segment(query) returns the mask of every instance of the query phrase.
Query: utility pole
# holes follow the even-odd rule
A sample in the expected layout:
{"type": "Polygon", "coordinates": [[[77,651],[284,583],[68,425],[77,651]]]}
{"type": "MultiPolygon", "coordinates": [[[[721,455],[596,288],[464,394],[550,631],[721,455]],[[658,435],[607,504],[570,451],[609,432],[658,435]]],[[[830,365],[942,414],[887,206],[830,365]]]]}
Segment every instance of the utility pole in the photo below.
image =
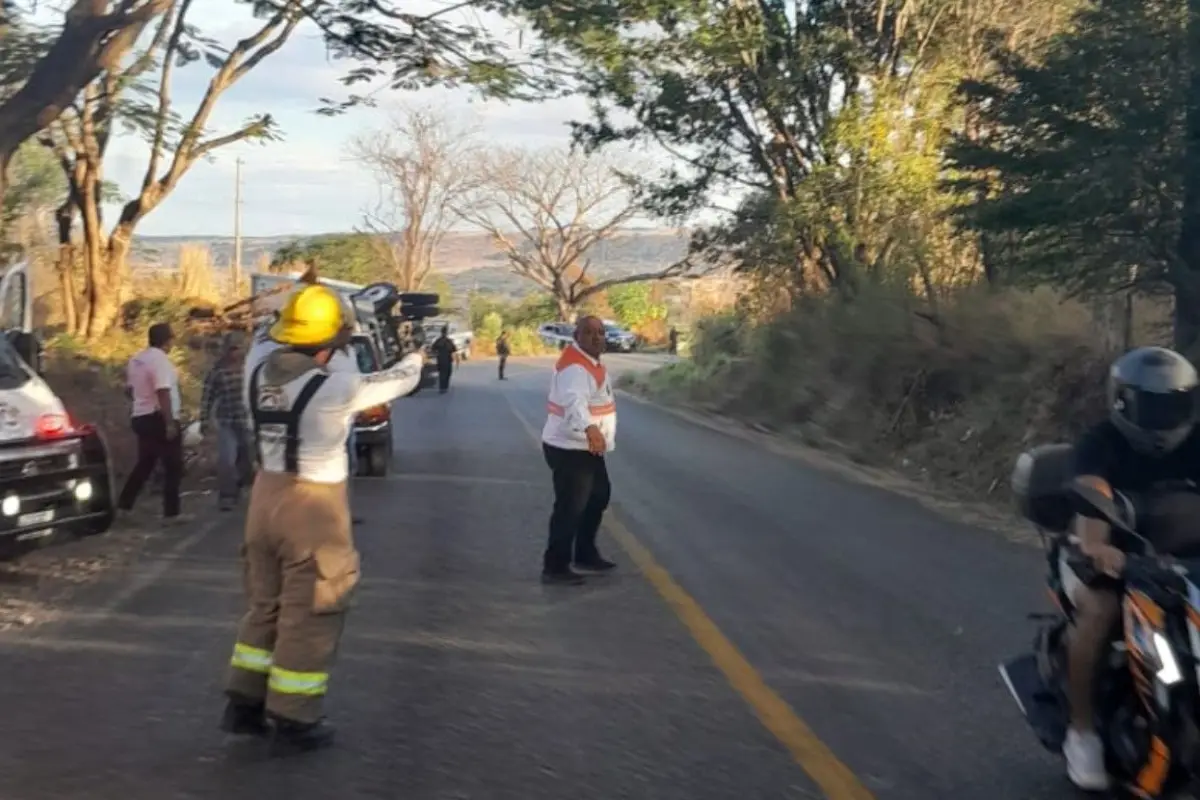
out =
{"type": "Polygon", "coordinates": [[[242,237],[241,232],[242,190],[242,179],[241,175],[242,159],[238,157],[235,163],[235,188],[234,211],[234,236],[231,277],[235,294],[239,291],[242,267],[242,237]]]}

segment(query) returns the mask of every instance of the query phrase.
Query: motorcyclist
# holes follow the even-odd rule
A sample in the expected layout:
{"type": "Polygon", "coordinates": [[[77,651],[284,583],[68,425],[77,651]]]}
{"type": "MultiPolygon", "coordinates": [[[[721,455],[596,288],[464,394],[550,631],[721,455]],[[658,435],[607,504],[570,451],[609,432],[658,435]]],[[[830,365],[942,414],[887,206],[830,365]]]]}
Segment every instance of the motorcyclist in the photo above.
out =
{"type": "MultiPolygon", "coordinates": [[[[1184,356],[1165,348],[1142,347],[1125,354],[1113,363],[1108,381],[1109,418],[1087,431],[1076,444],[1074,475],[1110,498],[1117,492],[1134,501],[1138,531],[1160,552],[1181,555],[1200,546],[1200,440],[1197,430],[1197,370],[1184,356]]],[[[1102,521],[1077,515],[1075,525],[1082,553],[1090,558],[1102,577],[1071,591],[1076,614],[1067,642],[1067,689],[1071,720],[1062,750],[1070,780],[1084,791],[1103,791],[1109,786],[1102,741],[1096,730],[1093,706],[1093,684],[1099,661],[1120,612],[1119,580],[1126,560],[1125,552],[1112,540],[1110,526],[1102,521]]]]}

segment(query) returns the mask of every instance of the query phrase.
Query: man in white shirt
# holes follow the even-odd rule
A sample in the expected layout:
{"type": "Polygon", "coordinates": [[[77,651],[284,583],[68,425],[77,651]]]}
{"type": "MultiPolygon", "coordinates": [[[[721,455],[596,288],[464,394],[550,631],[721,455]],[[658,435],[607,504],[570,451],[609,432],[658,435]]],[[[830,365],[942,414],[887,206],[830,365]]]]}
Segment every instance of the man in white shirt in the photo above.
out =
{"type": "Polygon", "coordinates": [[[243,545],[248,609],[242,619],[232,657],[222,729],[235,734],[272,735],[274,750],[309,750],[331,743],[333,730],[322,718],[323,702],[348,603],[359,578],[359,556],[352,539],[347,498],[348,461],[345,444],[356,413],[409,393],[420,379],[423,355],[412,353],[390,369],[369,374],[330,368],[330,358],[350,340],[352,311],[336,293],[321,285],[308,285],[291,296],[269,333],[277,348],[258,343],[251,351],[247,397],[261,466],[252,489],[243,545]]]}
{"type": "Polygon", "coordinates": [[[604,455],[613,450],[616,430],[616,408],[607,372],[599,359],[605,348],[605,333],[602,320],[589,315],[578,320],[573,343],[564,349],[554,369],[547,406],[547,418],[542,435],[544,457],[553,474],[555,501],[549,525],[549,537],[543,560],[542,581],[549,584],[579,585],[585,580],[576,570],[597,574],[610,572],[616,565],[600,555],[596,542],[603,515],[609,503],[611,488],[604,455]]]}
{"type": "Polygon", "coordinates": [[[163,469],[163,518],[168,524],[187,520],[180,512],[180,489],[183,465],[183,455],[179,424],[180,402],[178,374],[168,355],[174,338],[171,329],[165,322],[150,326],[148,337],[148,347],[136,354],[127,364],[127,392],[131,399],[131,426],[137,437],[138,458],[119,496],[118,509],[130,511],[157,463],[161,462],[163,469]]]}

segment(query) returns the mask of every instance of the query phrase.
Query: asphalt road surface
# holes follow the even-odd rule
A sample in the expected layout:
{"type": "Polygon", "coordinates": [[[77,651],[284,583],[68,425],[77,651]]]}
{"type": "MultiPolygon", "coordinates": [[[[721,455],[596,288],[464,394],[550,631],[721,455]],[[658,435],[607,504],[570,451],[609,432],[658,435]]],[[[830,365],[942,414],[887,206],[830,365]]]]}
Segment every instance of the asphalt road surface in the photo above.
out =
{"type": "MultiPolygon", "coordinates": [[[[1026,644],[1032,632],[1024,613],[1042,608],[1039,554],[1030,547],[944,520],[911,501],[829,475],[643,403],[620,397],[617,450],[610,458],[615,506],[601,544],[620,571],[577,588],[540,586],[538,573],[551,494],[547,469],[532,434],[542,423],[549,361],[514,361],[503,384],[487,362],[465,364],[445,397],[431,391],[397,403],[397,456],[392,477],[356,481],[352,502],[367,521],[356,530],[366,573],[331,685],[328,711],[343,735],[336,749],[297,758],[270,760],[256,743],[226,740],[216,729],[222,682],[241,602],[238,514],[164,535],[154,556],[74,597],[62,622],[0,637],[0,798],[7,800],[99,800],[403,798],[407,800],[781,800],[828,797],[834,800],[1035,800],[1071,796],[1055,760],[1041,751],[999,682],[994,663],[1026,644]]],[[[658,362],[652,356],[611,356],[615,369],[644,369],[658,362]]]]}

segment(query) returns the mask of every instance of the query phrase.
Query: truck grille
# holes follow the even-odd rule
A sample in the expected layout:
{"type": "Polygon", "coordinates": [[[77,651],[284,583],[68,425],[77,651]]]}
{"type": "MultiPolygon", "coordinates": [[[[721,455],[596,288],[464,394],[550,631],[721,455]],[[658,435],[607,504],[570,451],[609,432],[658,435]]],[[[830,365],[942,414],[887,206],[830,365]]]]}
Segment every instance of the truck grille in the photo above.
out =
{"type": "Polygon", "coordinates": [[[70,454],[57,454],[23,459],[17,459],[0,461],[0,481],[6,481],[64,470],[71,469],[70,454]]]}

